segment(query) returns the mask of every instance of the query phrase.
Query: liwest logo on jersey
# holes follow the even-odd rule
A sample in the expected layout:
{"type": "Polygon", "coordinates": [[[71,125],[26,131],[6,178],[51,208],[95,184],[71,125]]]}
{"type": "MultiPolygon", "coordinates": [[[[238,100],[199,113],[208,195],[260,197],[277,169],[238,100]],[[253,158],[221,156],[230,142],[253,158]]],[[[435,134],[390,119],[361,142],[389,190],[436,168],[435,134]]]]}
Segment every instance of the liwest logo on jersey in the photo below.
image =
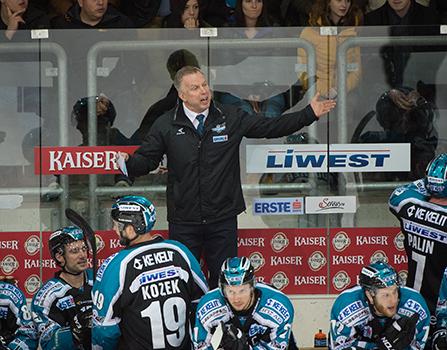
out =
{"type": "Polygon", "coordinates": [[[253,202],[253,215],[302,215],[304,212],[303,197],[291,197],[289,198],[273,198],[271,199],[255,198],[253,202]]]}
{"type": "Polygon", "coordinates": [[[415,234],[422,237],[432,239],[443,243],[447,243],[447,234],[441,231],[434,228],[417,223],[411,221],[406,219],[402,219],[403,227],[406,232],[415,234]]]}
{"type": "Polygon", "coordinates": [[[326,172],[328,167],[331,172],[358,172],[362,171],[375,172],[379,172],[410,171],[410,144],[334,144],[329,146],[329,153],[326,144],[313,144],[309,145],[247,145],[246,156],[248,173],[278,173],[301,172],[307,173],[320,172],[326,172]]]}

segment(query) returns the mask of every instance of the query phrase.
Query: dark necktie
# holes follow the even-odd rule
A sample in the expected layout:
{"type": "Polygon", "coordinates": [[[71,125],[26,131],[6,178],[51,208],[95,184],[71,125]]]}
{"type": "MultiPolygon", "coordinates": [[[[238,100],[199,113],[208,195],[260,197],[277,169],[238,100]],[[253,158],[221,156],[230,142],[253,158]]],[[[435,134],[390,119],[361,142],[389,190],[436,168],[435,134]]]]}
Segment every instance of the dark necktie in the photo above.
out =
{"type": "Polygon", "coordinates": [[[197,119],[199,123],[197,127],[197,131],[200,136],[203,136],[204,130],[204,120],[205,116],[202,114],[200,114],[196,116],[196,120],[197,119]]]}

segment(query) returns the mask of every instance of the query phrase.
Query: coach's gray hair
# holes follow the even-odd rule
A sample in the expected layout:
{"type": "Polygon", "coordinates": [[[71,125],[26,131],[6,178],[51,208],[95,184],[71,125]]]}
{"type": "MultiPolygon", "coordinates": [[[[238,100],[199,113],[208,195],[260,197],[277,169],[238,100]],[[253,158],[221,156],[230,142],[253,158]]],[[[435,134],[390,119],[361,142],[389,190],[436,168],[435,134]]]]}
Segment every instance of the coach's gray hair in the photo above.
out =
{"type": "Polygon", "coordinates": [[[186,66],[180,69],[179,69],[175,75],[173,83],[177,91],[180,91],[180,86],[184,76],[199,73],[203,75],[205,74],[198,68],[193,66],[186,66]]]}

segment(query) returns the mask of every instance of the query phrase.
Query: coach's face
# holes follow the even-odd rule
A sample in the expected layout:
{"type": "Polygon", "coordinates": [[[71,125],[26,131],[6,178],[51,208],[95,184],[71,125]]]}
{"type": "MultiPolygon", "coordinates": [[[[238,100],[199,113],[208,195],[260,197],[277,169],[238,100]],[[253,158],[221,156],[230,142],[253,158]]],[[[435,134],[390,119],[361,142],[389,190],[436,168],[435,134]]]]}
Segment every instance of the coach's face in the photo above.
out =
{"type": "Polygon", "coordinates": [[[201,113],[210,107],[211,99],[211,94],[209,86],[205,77],[201,72],[195,72],[197,73],[189,74],[185,75],[182,79],[180,86],[179,96],[187,108],[196,113],[201,113]]]}

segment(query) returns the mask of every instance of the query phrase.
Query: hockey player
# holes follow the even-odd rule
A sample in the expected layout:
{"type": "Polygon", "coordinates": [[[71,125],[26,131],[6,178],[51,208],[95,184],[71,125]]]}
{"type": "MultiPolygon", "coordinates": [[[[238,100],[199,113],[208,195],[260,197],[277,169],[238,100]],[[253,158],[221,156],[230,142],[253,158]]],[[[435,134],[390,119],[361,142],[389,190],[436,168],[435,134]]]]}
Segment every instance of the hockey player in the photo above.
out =
{"type": "Polygon", "coordinates": [[[404,244],[408,259],[408,274],[406,285],[420,292],[427,302],[432,318],[432,326],[437,322],[434,316],[442,275],[447,264],[447,152],[434,158],[427,167],[425,178],[395,189],[389,200],[389,206],[392,213],[400,220],[401,230],[405,236],[404,244]]]}
{"type": "Polygon", "coordinates": [[[432,337],[432,350],[447,350],[447,268],[443,274],[438,300],[436,308],[436,321],[437,319],[436,329],[432,337]]]}
{"type": "Polygon", "coordinates": [[[200,298],[208,289],[205,278],[196,259],[186,247],[175,241],[167,240],[151,234],[156,218],[155,206],[143,196],[126,196],[119,199],[113,204],[111,214],[113,221],[113,227],[125,248],[105,260],[98,271],[93,290],[94,304],[92,342],[95,350],[132,349],[191,349],[191,341],[189,336],[191,323],[195,314],[195,306],[200,298]]]}
{"type": "Polygon", "coordinates": [[[0,349],[34,350],[37,349],[37,335],[31,315],[26,303],[26,299],[23,293],[17,286],[17,281],[11,276],[0,276],[0,349]]]}
{"type": "Polygon", "coordinates": [[[261,349],[288,349],[294,313],[294,309],[288,297],[281,292],[265,284],[255,282],[254,270],[248,258],[244,257],[233,257],[226,260],[222,265],[218,288],[207,293],[200,301],[197,310],[194,334],[194,348],[198,350],[218,348],[226,350],[261,349]]]}
{"type": "Polygon", "coordinates": [[[330,337],[330,346],[331,350],[352,349],[370,349],[389,350],[424,349],[429,330],[430,314],[426,304],[420,293],[407,287],[401,287],[397,273],[391,266],[383,262],[377,262],[362,268],[359,279],[359,285],[346,290],[338,296],[333,305],[331,312],[330,337]]]}
{"type": "Polygon", "coordinates": [[[88,250],[82,230],[74,226],[61,228],[50,235],[49,244],[49,249],[52,257],[61,268],[57,273],[38,290],[33,299],[32,304],[33,318],[40,337],[40,345],[43,350],[50,349],[62,349],[66,350],[75,349],[91,349],[91,322],[92,308],[91,291],[93,282],[92,273],[87,264],[88,250]]]}

